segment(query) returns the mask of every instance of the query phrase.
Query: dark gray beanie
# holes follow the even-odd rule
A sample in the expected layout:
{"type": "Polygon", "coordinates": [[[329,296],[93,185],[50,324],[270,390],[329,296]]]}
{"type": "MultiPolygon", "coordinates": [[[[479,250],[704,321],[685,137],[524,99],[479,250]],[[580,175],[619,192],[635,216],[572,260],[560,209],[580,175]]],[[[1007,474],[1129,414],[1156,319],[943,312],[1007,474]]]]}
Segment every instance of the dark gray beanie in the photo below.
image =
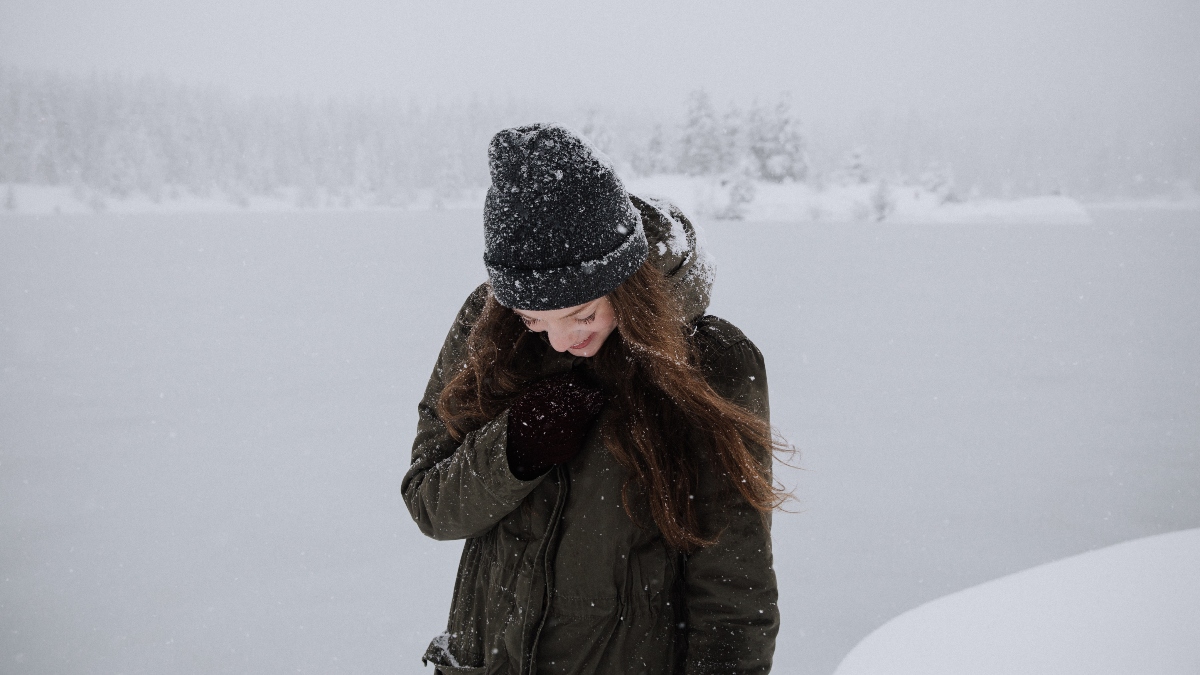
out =
{"type": "Polygon", "coordinates": [[[495,299],[506,307],[536,311],[559,309],[586,303],[611,292],[643,264],[649,251],[640,216],[610,163],[582,137],[560,125],[534,124],[499,131],[488,146],[491,181],[484,207],[485,261],[495,299]]]}

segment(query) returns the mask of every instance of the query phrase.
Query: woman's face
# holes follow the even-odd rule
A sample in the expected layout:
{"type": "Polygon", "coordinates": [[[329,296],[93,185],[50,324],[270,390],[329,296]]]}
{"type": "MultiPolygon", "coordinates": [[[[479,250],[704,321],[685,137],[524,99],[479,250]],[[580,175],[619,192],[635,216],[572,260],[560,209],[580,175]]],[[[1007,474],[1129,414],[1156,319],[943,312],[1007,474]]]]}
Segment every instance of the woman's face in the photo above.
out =
{"type": "Polygon", "coordinates": [[[552,347],[559,352],[568,352],[575,356],[588,357],[595,355],[616,326],[614,311],[606,296],[581,305],[555,310],[536,311],[530,310],[514,310],[532,332],[546,332],[552,347]]]}

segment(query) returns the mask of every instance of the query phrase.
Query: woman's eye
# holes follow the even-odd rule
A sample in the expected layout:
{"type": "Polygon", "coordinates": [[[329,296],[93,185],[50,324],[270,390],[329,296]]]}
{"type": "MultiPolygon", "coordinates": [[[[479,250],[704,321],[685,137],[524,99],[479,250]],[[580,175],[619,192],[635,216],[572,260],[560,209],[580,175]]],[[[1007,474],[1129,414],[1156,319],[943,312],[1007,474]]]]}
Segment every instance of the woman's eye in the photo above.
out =
{"type": "Polygon", "coordinates": [[[596,316],[595,311],[589,316],[580,320],[580,323],[587,324],[593,322],[596,316]]]}
{"type": "Polygon", "coordinates": [[[535,320],[531,318],[522,315],[518,315],[520,319],[527,327],[531,327],[535,320]]]}

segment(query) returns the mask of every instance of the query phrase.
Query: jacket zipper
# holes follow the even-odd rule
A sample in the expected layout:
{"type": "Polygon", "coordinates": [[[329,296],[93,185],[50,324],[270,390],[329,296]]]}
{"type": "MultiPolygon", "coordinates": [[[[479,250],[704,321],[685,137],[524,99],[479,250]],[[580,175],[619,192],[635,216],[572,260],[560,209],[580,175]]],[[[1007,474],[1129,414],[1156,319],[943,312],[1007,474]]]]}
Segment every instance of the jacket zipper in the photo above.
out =
{"type": "Polygon", "coordinates": [[[528,651],[528,661],[522,669],[523,674],[532,675],[535,667],[538,642],[548,617],[554,590],[553,565],[552,560],[555,550],[555,539],[569,490],[569,475],[565,466],[559,464],[555,469],[559,485],[559,490],[542,547],[538,554],[538,560],[542,564],[545,589],[541,615],[528,651]]]}

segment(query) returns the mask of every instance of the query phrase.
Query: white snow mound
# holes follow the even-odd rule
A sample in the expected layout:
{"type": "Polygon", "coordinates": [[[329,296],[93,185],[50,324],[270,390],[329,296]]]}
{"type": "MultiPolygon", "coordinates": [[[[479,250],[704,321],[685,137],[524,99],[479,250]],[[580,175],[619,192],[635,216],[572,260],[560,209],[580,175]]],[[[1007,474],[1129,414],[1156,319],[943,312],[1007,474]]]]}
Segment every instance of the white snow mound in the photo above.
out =
{"type": "Polygon", "coordinates": [[[1002,675],[1128,675],[1134,673],[1194,675],[1200,672],[1200,528],[1138,539],[1049,563],[943,597],[905,613],[885,624],[860,642],[842,662],[834,675],[1002,675]]]}

